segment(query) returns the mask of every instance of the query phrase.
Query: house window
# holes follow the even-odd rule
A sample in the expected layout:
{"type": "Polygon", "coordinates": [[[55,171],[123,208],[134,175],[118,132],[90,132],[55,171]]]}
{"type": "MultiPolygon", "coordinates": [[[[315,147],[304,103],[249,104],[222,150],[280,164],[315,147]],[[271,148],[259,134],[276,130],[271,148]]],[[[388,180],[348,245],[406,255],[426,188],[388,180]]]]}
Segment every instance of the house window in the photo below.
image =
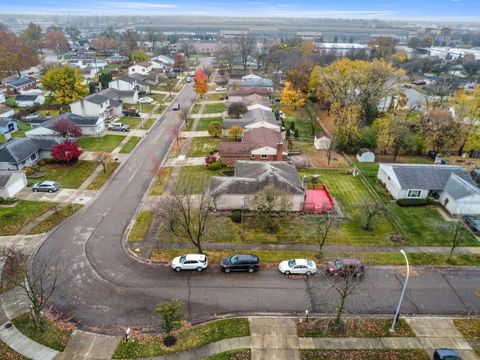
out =
{"type": "Polygon", "coordinates": [[[267,157],[267,155],[266,154],[262,154],[261,157],[262,159],[266,159],[267,157]]]}
{"type": "Polygon", "coordinates": [[[251,154],[251,158],[254,159],[255,157],[255,155],[253,154],[251,154]]]}
{"type": "Polygon", "coordinates": [[[31,162],[35,161],[37,158],[37,154],[35,153],[31,155],[30,158],[31,162]]]}
{"type": "Polygon", "coordinates": [[[421,195],[422,191],[420,190],[408,190],[407,195],[408,198],[419,198],[421,195]]]}

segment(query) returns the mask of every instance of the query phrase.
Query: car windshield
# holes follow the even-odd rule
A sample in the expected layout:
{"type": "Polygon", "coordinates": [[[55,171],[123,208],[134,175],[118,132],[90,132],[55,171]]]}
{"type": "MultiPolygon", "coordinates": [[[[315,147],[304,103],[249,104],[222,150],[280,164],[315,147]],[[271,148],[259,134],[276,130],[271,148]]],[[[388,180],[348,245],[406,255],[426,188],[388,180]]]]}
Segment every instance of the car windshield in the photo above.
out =
{"type": "Polygon", "coordinates": [[[231,263],[234,264],[238,263],[238,256],[232,256],[231,259],[231,263]]]}
{"type": "Polygon", "coordinates": [[[338,260],[334,262],[337,269],[338,268],[342,268],[343,266],[342,262],[339,260],[338,260]]]}
{"type": "Polygon", "coordinates": [[[288,261],[288,266],[291,268],[295,266],[296,265],[296,261],[295,260],[292,260],[288,261]]]}
{"type": "Polygon", "coordinates": [[[185,262],[186,258],[186,256],[181,256],[180,259],[180,263],[181,263],[185,262]]]}
{"type": "Polygon", "coordinates": [[[307,261],[307,265],[310,267],[313,267],[313,262],[311,261],[307,261]]]}

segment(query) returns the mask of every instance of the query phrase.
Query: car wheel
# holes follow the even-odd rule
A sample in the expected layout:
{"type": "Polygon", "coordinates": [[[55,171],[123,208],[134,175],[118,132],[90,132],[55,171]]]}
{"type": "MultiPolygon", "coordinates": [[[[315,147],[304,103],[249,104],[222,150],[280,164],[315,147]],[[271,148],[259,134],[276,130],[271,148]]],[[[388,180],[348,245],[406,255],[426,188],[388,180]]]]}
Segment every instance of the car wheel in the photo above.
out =
{"type": "Polygon", "coordinates": [[[180,272],[182,269],[179,267],[177,267],[176,266],[175,271],[180,272]]]}
{"type": "Polygon", "coordinates": [[[227,268],[223,271],[225,271],[225,273],[230,273],[231,271],[231,269],[227,268]]]}
{"type": "Polygon", "coordinates": [[[290,271],[285,271],[284,275],[285,274],[286,275],[290,275],[290,271]]]}
{"type": "Polygon", "coordinates": [[[307,278],[308,277],[312,275],[312,272],[311,271],[307,271],[306,274],[307,278]]]}
{"type": "Polygon", "coordinates": [[[38,190],[37,189],[33,189],[33,192],[38,192],[38,190]]]}
{"type": "Polygon", "coordinates": [[[198,272],[202,272],[203,270],[203,268],[199,267],[197,269],[198,272]]]}
{"type": "Polygon", "coordinates": [[[48,190],[49,193],[53,193],[53,190],[51,189],[48,190]]]}
{"type": "Polygon", "coordinates": [[[249,268],[248,271],[249,273],[253,273],[254,271],[254,269],[253,268],[249,268]]]}

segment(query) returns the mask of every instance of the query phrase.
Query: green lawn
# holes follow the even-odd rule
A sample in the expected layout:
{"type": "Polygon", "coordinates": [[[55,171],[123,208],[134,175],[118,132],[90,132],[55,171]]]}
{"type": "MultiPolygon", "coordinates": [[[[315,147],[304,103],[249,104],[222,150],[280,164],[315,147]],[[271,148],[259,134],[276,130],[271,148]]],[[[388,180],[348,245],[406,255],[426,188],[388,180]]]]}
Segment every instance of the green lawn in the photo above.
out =
{"type": "Polygon", "coordinates": [[[45,116],[56,116],[60,114],[60,110],[58,109],[51,109],[49,110],[39,110],[37,111],[40,115],[45,116]]]}
{"type": "Polygon", "coordinates": [[[141,139],[142,138],[137,136],[134,136],[130,137],[126,144],[121,148],[120,153],[130,153],[135,147],[141,139]]]}
{"type": "Polygon", "coordinates": [[[228,93],[218,93],[214,92],[216,93],[208,93],[207,98],[206,100],[210,101],[214,101],[223,100],[226,98],[227,94],[228,93]]]}
{"type": "Polygon", "coordinates": [[[14,207],[0,207],[0,236],[9,235],[15,235],[23,228],[38,217],[53,207],[56,203],[49,202],[27,201],[18,201],[14,207]]]}
{"type": "Polygon", "coordinates": [[[145,113],[150,113],[156,105],[154,104],[140,104],[136,103],[138,104],[129,104],[128,107],[131,108],[135,108],[139,110],[140,112],[145,113]]]}
{"type": "Polygon", "coordinates": [[[236,350],[219,353],[217,354],[204,359],[205,360],[250,360],[251,356],[251,354],[250,350],[246,349],[242,350],[236,350]]]}
{"type": "Polygon", "coordinates": [[[153,220],[153,212],[150,210],[144,210],[140,211],[133,225],[128,237],[128,241],[143,241],[148,232],[150,225],[153,220]]]}
{"type": "Polygon", "coordinates": [[[191,111],[190,114],[198,114],[200,110],[201,106],[200,104],[196,103],[197,104],[193,104],[195,105],[193,106],[191,111]]]}
{"type": "Polygon", "coordinates": [[[220,113],[224,112],[225,108],[224,104],[223,103],[221,104],[205,104],[203,114],[207,114],[220,113]]]}
{"type": "Polygon", "coordinates": [[[141,129],[147,130],[150,129],[152,127],[156,120],[155,118],[149,118],[145,120],[144,119],[143,129],[141,125],[140,128],[141,129]]]}
{"type": "Polygon", "coordinates": [[[141,121],[142,120],[138,117],[122,117],[118,122],[125,124],[130,126],[130,129],[132,129],[136,128],[141,121]]]}
{"type": "Polygon", "coordinates": [[[118,135],[109,134],[102,137],[83,137],[78,140],[78,144],[82,150],[100,152],[98,151],[112,152],[121,142],[125,137],[124,135],[118,135]]]}
{"type": "Polygon", "coordinates": [[[159,170],[157,177],[151,189],[150,195],[153,196],[158,195],[162,195],[173,171],[173,167],[164,167],[159,170]]]}
{"type": "Polygon", "coordinates": [[[209,155],[211,151],[216,152],[218,151],[219,145],[221,142],[230,141],[234,140],[224,137],[219,138],[209,137],[196,137],[192,139],[192,142],[187,153],[187,157],[196,157],[205,156],[209,155]]]}
{"type": "Polygon", "coordinates": [[[221,171],[225,169],[215,170],[210,170],[205,166],[185,166],[180,169],[180,173],[175,188],[177,189],[184,184],[182,181],[188,181],[188,185],[191,185],[194,193],[201,193],[203,186],[208,186],[211,177],[221,175],[221,171]]]}
{"type": "Polygon", "coordinates": [[[101,171],[89,185],[88,184],[87,190],[99,190],[106,182],[112,174],[120,164],[117,162],[113,162],[115,163],[107,164],[105,172],[101,171]]]}
{"type": "Polygon", "coordinates": [[[61,188],[70,188],[75,189],[79,188],[82,184],[94,171],[98,167],[98,163],[93,161],[79,161],[72,165],[54,164],[46,164],[41,166],[40,171],[45,175],[39,179],[29,179],[29,182],[39,182],[48,180],[51,181],[55,181],[59,183],[61,188]]]}
{"type": "Polygon", "coordinates": [[[480,340],[480,319],[455,319],[453,320],[455,324],[455,325],[461,334],[467,339],[469,339],[480,340]]]}
{"type": "Polygon", "coordinates": [[[416,349],[414,350],[301,350],[301,360],[329,360],[333,359],[338,360],[349,360],[353,359],[364,360],[376,360],[380,359],[401,360],[429,360],[430,358],[428,354],[425,350],[416,349]]]}
{"type": "Polygon", "coordinates": [[[52,229],[64,220],[71,216],[80,209],[83,207],[79,204],[68,204],[68,205],[59,210],[55,214],[55,212],[39,223],[34,227],[30,230],[29,234],[35,234],[47,232],[52,229]]]}
{"type": "Polygon", "coordinates": [[[195,130],[198,131],[206,131],[208,130],[208,126],[213,122],[217,122],[221,124],[223,124],[223,119],[220,117],[216,117],[214,118],[201,118],[195,130]]]}
{"type": "Polygon", "coordinates": [[[144,358],[185,351],[198,348],[207,344],[228,338],[250,336],[248,321],[247,319],[237,318],[227,319],[214,321],[182,330],[178,333],[177,337],[178,341],[173,347],[165,347],[160,336],[149,336],[133,337],[128,343],[122,339],[119,344],[112,357],[114,359],[144,358]]]}
{"type": "Polygon", "coordinates": [[[31,339],[39,343],[58,351],[63,351],[71,335],[71,331],[62,329],[58,327],[52,322],[45,318],[45,330],[42,332],[36,329],[30,317],[30,313],[26,313],[12,320],[12,323],[16,326],[18,330],[31,339]]]}
{"type": "MultiPolygon", "coordinates": [[[[300,119],[295,117],[286,117],[285,121],[284,121],[286,129],[290,128],[292,122],[294,121],[295,123],[295,128],[298,129],[299,135],[299,139],[302,140],[311,140],[315,137],[311,134],[311,126],[309,122],[300,119]]],[[[317,122],[315,129],[315,131],[320,131],[321,129],[320,125],[317,122]]]]}
{"type": "Polygon", "coordinates": [[[15,132],[11,133],[11,136],[14,138],[23,138],[25,137],[25,133],[26,131],[31,130],[31,126],[28,124],[23,123],[21,120],[17,120],[18,130],[15,132]]]}

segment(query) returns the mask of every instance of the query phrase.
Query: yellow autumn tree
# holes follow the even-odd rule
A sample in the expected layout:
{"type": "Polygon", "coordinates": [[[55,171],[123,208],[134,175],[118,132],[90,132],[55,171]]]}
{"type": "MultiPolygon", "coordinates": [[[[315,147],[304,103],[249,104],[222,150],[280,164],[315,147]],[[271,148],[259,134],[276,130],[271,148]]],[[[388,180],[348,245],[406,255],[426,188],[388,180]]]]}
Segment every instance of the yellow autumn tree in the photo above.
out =
{"type": "Polygon", "coordinates": [[[293,88],[291,82],[287,81],[282,91],[281,96],[281,103],[282,105],[291,106],[295,109],[304,105],[305,101],[305,100],[304,96],[302,92],[293,88]]]}
{"type": "Polygon", "coordinates": [[[88,90],[86,86],[82,84],[82,75],[74,68],[68,65],[61,66],[54,66],[49,69],[42,78],[42,83],[43,89],[52,93],[55,103],[62,105],[68,104],[81,98],[87,94],[88,90]]]}

